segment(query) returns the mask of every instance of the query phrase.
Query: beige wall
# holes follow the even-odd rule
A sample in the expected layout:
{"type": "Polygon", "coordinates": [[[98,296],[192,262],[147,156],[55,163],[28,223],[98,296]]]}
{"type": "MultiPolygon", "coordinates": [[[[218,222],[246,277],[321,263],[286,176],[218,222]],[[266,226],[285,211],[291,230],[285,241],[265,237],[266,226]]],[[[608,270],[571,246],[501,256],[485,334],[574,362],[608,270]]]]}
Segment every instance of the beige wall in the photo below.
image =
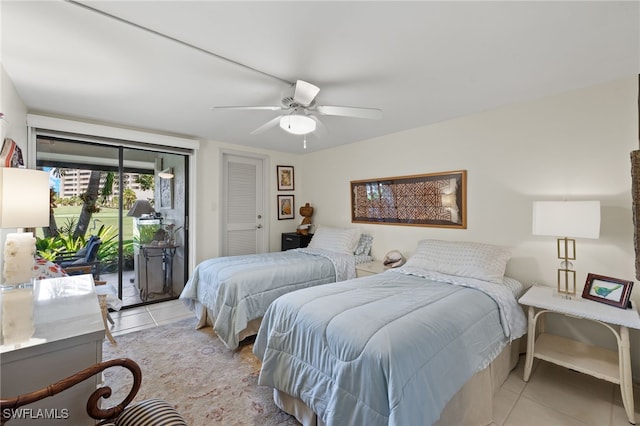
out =
{"type": "MultiPolygon", "coordinates": [[[[468,171],[468,226],[467,230],[383,225],[355,225],[374,236],[373,255],[379,259],[389,250],[398,249],[409,256],[421,238],[486,242],[513,247],[513,257],[507,268],[508,274],[528,284],[536,282],[555,286],[558,263],[554,237],[531,236],[533,200],[601,200],[601,234],[598,240],[578,240],[576,267],[580,293],[588,272],[634,281],[634,261],[630,167],[630,152],[638,147],[637,75],[622,80],[524,104],[507,107],[307,155],[302,158],[302,194],[316,209],[314,223],[350,227],[349,180],[407,175],[464,169],[468,171]]],[[[640,333],[636,331],[631,335],[635,378],[640,381],[640,333]]],[[[601,343],[612,347],[614,343],[605,330],[590,330],[583,337],[585,341],[593,337],[601,343]]],[[[580,334],[581,324],[554,324],[560,332],[580,334]]],[[[631,297],[640,305],[640,288],[636,288],[631,297]]]]}
{"type": "Polygon", "coordinates": [[[201,143],[197,161],[196,174],[197,189],[196,196],[197,231],[195,252],[196,262],[209,258],[219,256],[220,250],[220,212],[219,208],[222,156],[225,151],[237,154],[265,156],[267,160],[266,183],[268,190],[265,196],[269,206],[266,214],[269,219],[268,233],[269,251],[279,251],[281,244],[281,232],[294,232],[301,219],[298,213],[299,207],[308,201],[301,195],[300,186],[302,181],[301,170],[298,166],[301,160],[301,156],[265,150],[253,150],[234,145],[211,141],[201,143]],[[276,165],[294,166],[295,191],[278,192],[276,182],[276,165]],[[291,220],[277,220],[277,194],[294,194],[296,218],[291,220]]]}
{"type": "Polygon", "coordinates": [[[478,241],[507,245],[514,248],[514,258],[508,268],[509,274],[526,282],[540,281],[554,284],[556,263],[555,239],[531,235],[532,205],[533,200],[600,200],[602,204],[602,224],[600,240],[578,240],[578,258],[575,264],[581,280],[589,271],[629,279],[634,277],[629,153],[637,147],[637,84],[634,77],[608,84],[516,106],[491,111],[307,155],[302,158],[302,194],[316,206],[315,224],[350,226],[349,180],[406,175],[465,169],[468,173],[468,226],[466,230],[384,225],[355,225],[374,236],[373,255],[380,259],[386,251],[396,248],[410,255],[421,238],[478,241]]]}

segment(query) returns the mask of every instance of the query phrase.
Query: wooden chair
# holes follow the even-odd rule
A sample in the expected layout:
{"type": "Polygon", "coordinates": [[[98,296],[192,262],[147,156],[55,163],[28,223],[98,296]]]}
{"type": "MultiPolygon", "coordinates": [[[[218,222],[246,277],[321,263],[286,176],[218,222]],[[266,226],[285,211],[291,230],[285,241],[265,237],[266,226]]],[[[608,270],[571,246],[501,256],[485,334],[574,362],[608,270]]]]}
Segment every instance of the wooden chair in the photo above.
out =
{"type": "Polygon", "coordinates": [[[164,401],[155,399],[141,401],[129,406],[140,388],[142,377],[141,369],[136,362],[127,358],[119,358],[96,364],[44,388],[22,395],[7,399],[0,399],[0,425],[3,425],[11,420],[12,415],[21,407],[60,393],[102,372],[108,368],[120,366],[129,370],[133,376],[132,388],[122,402],[109,408],[101,409],[100,404],[102,398],[108,398],[111,394],[111,388],[104,386],[97,389],[88,396],[87,405],[87,413],[90,417],[99,421],[98,425],[114,424],[118,426],[127,426],[148,425],[151,417],[153,426],[187,426],[186,421],[171,405],[164,401]]]}

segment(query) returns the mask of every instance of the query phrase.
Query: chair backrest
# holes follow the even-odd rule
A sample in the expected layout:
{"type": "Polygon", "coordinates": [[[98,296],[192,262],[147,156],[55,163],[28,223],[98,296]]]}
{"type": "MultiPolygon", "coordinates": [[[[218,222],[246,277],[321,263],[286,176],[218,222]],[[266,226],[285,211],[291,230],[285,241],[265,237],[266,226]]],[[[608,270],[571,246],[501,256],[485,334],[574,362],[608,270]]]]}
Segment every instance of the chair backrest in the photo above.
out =
{"type": "Polygon", "coordinates": [[[83,260],[85,263],[89,263],[94,262],[97,260],[97,254],[102,242],[99,238],[95,239],[89,243],[87,252],[83,260]]]}
{"type": "Polygon", "coordinates": [[[99,239],[99,237],[95,235],[91,235],[87,241],[86,241],[85,245],[76,252],[74,256],[76,258],[80,258],[84,259],[86,256],[90,247],[91,247],[92,243],[99,239]]]}

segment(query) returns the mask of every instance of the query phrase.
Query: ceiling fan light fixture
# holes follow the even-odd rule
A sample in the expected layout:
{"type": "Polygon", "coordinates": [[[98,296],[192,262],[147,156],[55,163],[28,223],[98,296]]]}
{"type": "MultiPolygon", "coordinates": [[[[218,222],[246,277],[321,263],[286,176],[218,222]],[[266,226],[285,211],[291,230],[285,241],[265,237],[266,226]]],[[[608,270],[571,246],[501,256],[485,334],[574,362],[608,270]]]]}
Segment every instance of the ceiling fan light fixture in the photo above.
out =
{"type": "Polygon", "coordinates": [[[292,114],[280,117],[280,127],[284,130],[290,133],[298,135],[304,135],[313,132],[316,128],[316,122],[311,118],[305,115],[300,115],[292,114]]]}

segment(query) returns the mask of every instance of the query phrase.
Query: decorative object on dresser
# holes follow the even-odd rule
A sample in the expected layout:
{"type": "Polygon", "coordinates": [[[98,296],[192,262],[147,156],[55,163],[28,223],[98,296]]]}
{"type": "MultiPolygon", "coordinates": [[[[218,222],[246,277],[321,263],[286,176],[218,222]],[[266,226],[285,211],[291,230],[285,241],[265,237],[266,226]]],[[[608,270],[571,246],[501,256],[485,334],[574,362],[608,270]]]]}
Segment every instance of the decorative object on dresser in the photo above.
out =
{"type": "Polygon", "coordinates": [[[352,222],[359,223],[394,224],[398,225],[440,227],[466,229],[466,170],[449,172],[351,181],[350,185],[351,193],[351,206],[352,222]]]}
{"type": "Polygon", "coordinates": [[[278,195],[278,220],[289,219],[293,219],[295,215],[294,206],[294,195],[278,195]]]}
{"type": "Polygon", "coordinates": [[[313,215],[314,209],[308,202],[304,206],[300,207],[299,213],[303,218],[302,222],[298,227],[296,233],[303,235],[308,235],[312,224],[311,217],[313,215]]]}
{"type": "Polygon", "coordinates": [[[527,349],[524,372],[524,381],[528,381],[532,372],[533,360],[537,358],[549,362],[614,383],[619,384],[623,403],[629,422],[635,424],[629,328],[640,329],[640,317],[634,302],[631,309],[621,310],[589,300],[579,299],[569,299],[556,296],[552,287],[542,286],[533,286],[519,300],[520,304],[528,306],[528,322],[527,349]],[[545,333],[543,316],[550,313],[592,321],[602,325],[614,334],[617,345],[615,350],[607,349],[560,336],[545,333]]]}
{"type": "Polygon", "coordinates": [[[557,256],[562,261],[557,271],[557,292],[568,297],[576,295],[576,274],[571,261],[576,259],[575,238],[584,238],[595,239],[599,238],[600,226],[600,201],[535,201],[533,205],[533,216],[532,235],[557,236],[557,256]]]}
{"type": "Polygon", "coordinates": [[[632,307],[629,301],[632,288],[634,282],[605,276],[589,273],[584,287],[582,297],[588,299],[607,304],[620,308],[625,309],[632,307]]]}
{"type": "Polygon", "coordinates": [[[281,248],[282,251],[298,248],[302,248],[307,247],[313,236],[313,234],[300,234],[296,232],[294,233],[282,233],[281,248]]]}
{"type": "MultiPolygon", "coordinates": [[[[4,254],[3,283],[0,290],[0,301],[2,316],[2,338],[4,343],[17,343],[29,340],[33,333],[33,285],[32,280],[35,262],[36,240],[31,232],[7,233],[4,254]]],[[[48,226],[50,205],[49,192],[49,173],[31,169],[1,167],[0,172],[0,228],[19,228],[48,226]]]]}
{"type": "Polygon", "coordinates": [[[281,191],[290,190],[294,190],[294,166],[287,166],[277,165],[277,180],[278,190],[281,191]]]}

